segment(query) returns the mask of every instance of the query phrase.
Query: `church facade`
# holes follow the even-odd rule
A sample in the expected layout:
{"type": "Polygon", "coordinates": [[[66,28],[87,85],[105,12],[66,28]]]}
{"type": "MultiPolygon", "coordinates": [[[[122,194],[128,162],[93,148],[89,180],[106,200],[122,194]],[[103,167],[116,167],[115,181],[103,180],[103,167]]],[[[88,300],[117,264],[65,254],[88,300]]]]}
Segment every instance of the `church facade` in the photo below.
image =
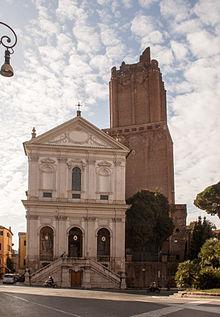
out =
{"type": "Polygon", "coordinates": [[[27,198],[23,203],[26,209],[27,225],[27,265],[32,273],[31,278],[31,284],[41,284],[51,274],[60,286],[71,287],[77,286],[86,287],[123,287],[123,277],[125,269],[125,212],[127,207],[125,203],[125,177],[126,159],[129,149],[112,138],[81,117],[80,110],[78,116],[71,120],[37,137],[34,130],[31,140],[24,143],[25,152],[28,157],[29,175],[27,198]]]}

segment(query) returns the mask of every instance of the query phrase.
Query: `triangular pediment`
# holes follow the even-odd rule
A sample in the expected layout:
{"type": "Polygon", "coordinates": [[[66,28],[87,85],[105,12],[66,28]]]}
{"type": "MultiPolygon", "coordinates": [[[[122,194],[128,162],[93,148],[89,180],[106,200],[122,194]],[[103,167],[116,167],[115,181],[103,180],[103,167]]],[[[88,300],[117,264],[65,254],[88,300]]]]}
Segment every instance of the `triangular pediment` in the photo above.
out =
{"type": "Polygon", "coordinates": [[[128,148],[121,144],[101,130],[96,127],[85,119],[81,117],[77,117],[64,123],[45,133],[24,143],[27,145],[48,145],[52,146],[75,147],[81,147],[113,149],[118,149],[128,151],[128,148]]]}

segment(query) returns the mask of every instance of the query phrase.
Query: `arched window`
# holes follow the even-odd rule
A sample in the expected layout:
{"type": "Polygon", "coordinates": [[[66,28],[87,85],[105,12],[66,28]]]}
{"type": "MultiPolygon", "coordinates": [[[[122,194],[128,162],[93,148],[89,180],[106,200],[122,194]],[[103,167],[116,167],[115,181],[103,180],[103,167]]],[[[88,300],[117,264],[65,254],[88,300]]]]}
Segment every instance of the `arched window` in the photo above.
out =
{"type": "Polygon", "coordinates": [[[78,167],[74,167],[72,170],[72,191],[81,191],[81,169],[78,167]]]}
{"type": "Polygon", "coordinates": [[[108,229],[104,228],[103,228],[99,230],[97,236],[97,257],[98,261],[104,261],[102,262],[109,261],[110,261],[110,233],[108,229]]]}
{"type": "Polygon", "coordinates": [[[79,228],[75,227],[69,231],[68,244],[68,256],[71,257],[82,257],[82,232],[79,228]]]}
{"type": "Polygon", "coordinates": [[[53,229],[48,226],[44,226],[40,231],[40,261],[53,261],[53,247],[54,241],[53,243],[54,238],[53,229]]]}

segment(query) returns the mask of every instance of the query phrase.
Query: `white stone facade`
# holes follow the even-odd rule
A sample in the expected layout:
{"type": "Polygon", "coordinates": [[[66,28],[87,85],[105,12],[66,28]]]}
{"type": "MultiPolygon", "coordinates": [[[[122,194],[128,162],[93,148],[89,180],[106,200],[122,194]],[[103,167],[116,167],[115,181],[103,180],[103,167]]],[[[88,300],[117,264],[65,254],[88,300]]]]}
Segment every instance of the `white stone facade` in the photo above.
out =
{"type": "Polygon", "coordinates": [[[117,273],[125,271],[125,212],[127,207],[125,203],[125,175],[126,159],[129,149],[122,145],[81,117],[81,115],[37,137],[33,137],[30,141],[24,143],[25,154],[28,156],[29,172],[27,198],[23,203],[26,209],[27,225],[27,263],[32,272],[55,260],[64,254],[68,257],[103,262],[108,268],[117,273]]]}

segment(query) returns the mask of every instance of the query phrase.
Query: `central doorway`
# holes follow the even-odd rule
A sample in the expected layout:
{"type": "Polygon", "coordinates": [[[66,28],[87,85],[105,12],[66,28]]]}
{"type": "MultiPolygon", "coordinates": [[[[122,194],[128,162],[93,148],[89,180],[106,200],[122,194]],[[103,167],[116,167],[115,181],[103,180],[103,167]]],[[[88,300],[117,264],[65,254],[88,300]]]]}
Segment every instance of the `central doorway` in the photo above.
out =
{"type": "Polygon", "coordinates": [[[79,228],[75,227],[69,231],[68,244],[68,256],[71,257],[77,258],[82,257],[82,232],[79,228]]]}
{"type": "Polygon", "coordinates": [[[71,276],[71,287],[81,287],[82,277],[82,271],[72,271],[70,272],[71,276]]]}

